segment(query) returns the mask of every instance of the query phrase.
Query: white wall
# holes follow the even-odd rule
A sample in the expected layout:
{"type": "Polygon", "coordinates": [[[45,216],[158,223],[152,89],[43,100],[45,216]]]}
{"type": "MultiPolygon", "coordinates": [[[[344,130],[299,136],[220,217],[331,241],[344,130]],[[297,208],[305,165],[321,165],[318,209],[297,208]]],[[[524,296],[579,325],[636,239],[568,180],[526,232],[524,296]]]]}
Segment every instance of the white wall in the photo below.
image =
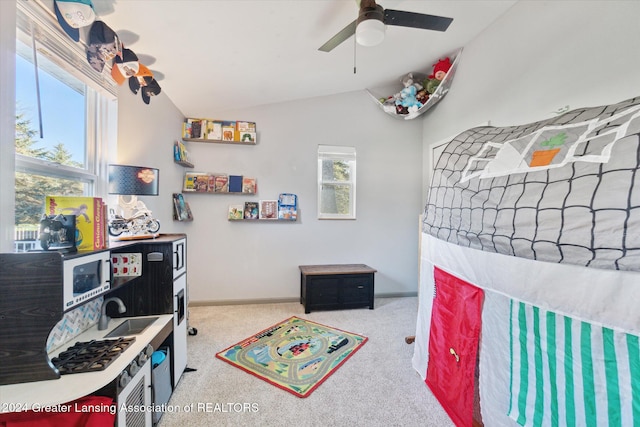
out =
{"type": "Polygon", "coordinates": [[[640,57],[638,53],[640,1],[519,1],[491,26],[464,48],[459,66],[449,94],[424,120],[425,162],[428,158],[427,148],[430,144],[490,120],[493,126],[519,125],[553,117],[555,111],[567,105],[572,109],[614,103],[640,95],[640,57]]]}
{"type": "Polygon", "coordinates": [[[228,173],[257,177],[258,194],[254,196],[239,195],[185,194],[196,219],[190,223],[172,222],[171,193],[180,191],[184,169],[172,162],[172,143],[179,136],[182,117],[163,92],[147,106],[124,89],[119,95],[119,162],[160,167],[160,197],[147,197],[142,199],[162,222],[161,232],[185,232],[188,236],[188,276],[191,302],[227,302],[290,299],[299,299],[299,264],[364,263],[377,269],[375,294],[413,294],[417,293],[418,245],[417,218],[421,211],[421,123],[417,121],[399,121],[383,114],[364,91],[272,105],[214,115],[202,112],[200,116],[225,120],[244,120],[257,122],[258,144],[254,146],[195,143],[187,143],[195,171],[228,173]],[[316,219],[316,151],[319,144],[349,145],[357,148],[357,219],[339,221],[316,219]],[[299,220],[295,222],[228,222],[227,217],[228,205],[249,200],[274,199],[282,192],[296,193],[299,198],[299,220]]]}

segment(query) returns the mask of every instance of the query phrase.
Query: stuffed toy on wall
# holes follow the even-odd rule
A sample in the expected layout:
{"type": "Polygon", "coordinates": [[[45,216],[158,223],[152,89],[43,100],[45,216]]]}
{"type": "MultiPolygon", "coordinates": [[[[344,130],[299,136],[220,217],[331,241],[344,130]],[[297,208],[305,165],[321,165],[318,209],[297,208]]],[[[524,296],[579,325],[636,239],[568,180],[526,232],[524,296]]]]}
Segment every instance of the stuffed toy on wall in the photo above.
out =
{"type": "Polygon", "coordinates": [[[435,64],[433,66],[433,73],[427,77],[423,84],[429,94],[433,94],[450,69],[452,65],[449,57],[440,60],[435,64]]]}
{"type": "Polygon", "coordinates": [[[416,96],[418,92],[415,86],[411,85],[412,86],[408,86],[401,90],[400,95],[400,99],[396,99],[396,105],[400,105],[407,108],[407,113],[415,112],[424,105],[421,102],[417,100],[416,96]]]}

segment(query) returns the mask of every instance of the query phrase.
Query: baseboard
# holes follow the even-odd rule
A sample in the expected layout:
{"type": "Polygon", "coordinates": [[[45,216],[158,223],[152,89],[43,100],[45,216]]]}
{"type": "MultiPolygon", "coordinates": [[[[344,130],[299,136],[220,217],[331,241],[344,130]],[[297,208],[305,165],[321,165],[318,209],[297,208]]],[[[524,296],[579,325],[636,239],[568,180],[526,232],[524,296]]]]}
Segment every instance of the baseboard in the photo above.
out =
{"type": "Polygon", "coordinates": [[[190,301],[188,305],[191,307],[204,306],[239,305],[260,304],[290,303],[293,302],[299,302],[301,298],[275,298],[253,299],[244,299],[238,300],[234,299],[226,300],[212,300],[190,301]]]}
{"type": "MultiPolygon", "coordinates": [[[[265,298],[261,299],[221,300],[209,300],[189,301],[189,307],[208,306],[235,305],[264,304],[291,303],[300,301],[299,297],[293,298],[265,298]]],[[[396,293],[375,294],[375,298],[392,298],[413,297],[417,297],[417,292],[400,292],[396,293]]]]}

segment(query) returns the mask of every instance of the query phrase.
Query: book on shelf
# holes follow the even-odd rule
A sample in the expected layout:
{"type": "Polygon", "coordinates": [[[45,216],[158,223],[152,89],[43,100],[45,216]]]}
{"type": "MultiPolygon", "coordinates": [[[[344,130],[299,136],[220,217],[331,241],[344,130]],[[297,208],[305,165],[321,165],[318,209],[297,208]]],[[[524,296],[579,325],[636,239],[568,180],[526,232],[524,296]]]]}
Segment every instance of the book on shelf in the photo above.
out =
{"type": "Polygon", "coordinates": [[[222,140],[225,141],[234,141],[235,139],[235,122],[231,121],[223,121],[222,124],[222,140]]]}
{"type": "Polygon", "coordinates": [[[185,175],[183,190],[185,192],[207,192],[209,185],[208,183],[209,179],[209,175],[206,173],[193,172],[184,173],[185,175]]]}
{"type": "Polygon", "coordinates": [[[256,141],[256,133],[254,132],[240,131],[239,134],[238,140],[241,142],[255,143],[256,141]]]}
{"type": "Polygon", "coordinates": [[[258,219],[259,217],[259,206],[258,202],[251,202],[249,201],[244,203],[244,219],[258,219]]]}
{"type": "Polygon", "coordinates": [[[256,131],[256,123],[254,122],[242,121],[236,121],[236,130],[239,132],[251,132],[255,133],[256,131]]]}
{"type": "Polygon", "coordinates": [[[174,159],[179,162],[184,161],[188,162],[189,161],[188,154],[186,147],[183,143],[179,141],[175,141],[174,148],[174,159]]]}
{"type": "Polygon", "coordinates": [[[183,121],[182,138],[185,139],[191,139],[192,137],[192,130],[191,123],[187,121],[185,121],[184,123],[183,121]]]}
{"type": "Polygon", "coordinates": [[[101,197],[75,196],[45,196],[45,214],[50,216],[59,214],[75,216],[76,230],[76,246],[78,250],[90,250],[103,249],[107,247],[106,238],[106,223],[107,219],[105,216],[106,207],[101,197]]]}
{"type": "Polygon", "coordinates": [[[228,214],[228,219],[231,220],[239,220],[244,219],[244,205],[242,204],[232,204],[234,205],[229,205],[228,214]]]}
{"type": "Polygon", "coordinates": [[[240,175],[229,175],[228,187],[228,191],[231,193],[241,193],[242,191],[242,185],[243,177],[240,175]]]}
{"type": "Polygon", "coordinates": [[[213,120],[208,120],[207,122],[206,139],[211,140],[222,140],[222,122],[213,120]]]}
{"type": "Polygon", "coordinates": [[[180,193],[173,193],[174,207],[174,219],[181,221],[188,221],[193,220],[193,217],[190,208],[188,204],[184,199],[183,195],[180,193]]]}
{"type": "Polygon", "coordinates": [[[202,119],[189,118],[186,123],[190,123],[191,131],[191,138],[196,139],[205,139],[206,124],[206,120],[202,119]]]}
{"type": "Polygon", "coordinates": [[[278,219],[278,200],[259,200],[259,219],[274,220],[278,219]]]}
{"type": "Polygon", "coordinates": [[[242,184],[242,193],[251,194],[256,194],[257,192],[257,183],[256,178],[247,177],[243,177],[242,184]]]}
{"type": "Polygon", "coordinates": [[[278,219],[289,220],[297,220],[297,195],[290,193],[280,193],[278,200],[278,219]]]}
{"type": "Polygon", "coordinates": [[[214,187],[214,192],[217,193],[227,193],[229,192],[228,183],[229,178],[228,175],[224,174],[216,174],[214,177],[215,186],[214,187]]]}

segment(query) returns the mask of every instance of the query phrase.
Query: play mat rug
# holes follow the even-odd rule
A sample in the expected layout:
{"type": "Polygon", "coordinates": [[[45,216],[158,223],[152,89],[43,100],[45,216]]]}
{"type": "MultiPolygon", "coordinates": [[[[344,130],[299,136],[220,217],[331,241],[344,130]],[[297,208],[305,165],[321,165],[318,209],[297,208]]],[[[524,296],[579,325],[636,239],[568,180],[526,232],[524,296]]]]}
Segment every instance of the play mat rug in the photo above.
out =
{"type": "Polygon", "coordinates": [[[260,332],[216,354],[216,357],[299,397],[306,397],[337,369],[367,341],[366,337],[337,329],[303,319],[294,316],[260,332]]]}

